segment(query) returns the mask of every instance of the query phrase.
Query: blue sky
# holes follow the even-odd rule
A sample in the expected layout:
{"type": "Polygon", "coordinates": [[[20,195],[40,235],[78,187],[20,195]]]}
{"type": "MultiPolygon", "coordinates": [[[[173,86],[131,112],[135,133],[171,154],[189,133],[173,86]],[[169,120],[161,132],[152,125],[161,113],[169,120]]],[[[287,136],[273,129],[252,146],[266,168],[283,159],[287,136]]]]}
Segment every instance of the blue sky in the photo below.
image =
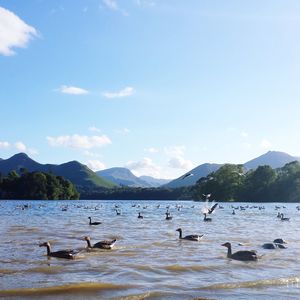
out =
{"type": "Polygon", "coordinates": [[[242,163],[269,150],[285,151],[292,155],[300,155],[299,131],[300,125],[300,2],[296,0],[244,1],[184,0],[52,0],[0,1],[0,127],[0,158],[7,158],[20,151],[28,153],[32,158],[42,163],[61,163],[72,160],[78,160],[95,170],[118,166],[129,167],[136,175],[149,175],[165,178],[174,178],[204,162],[223,162],[242,163]]]}

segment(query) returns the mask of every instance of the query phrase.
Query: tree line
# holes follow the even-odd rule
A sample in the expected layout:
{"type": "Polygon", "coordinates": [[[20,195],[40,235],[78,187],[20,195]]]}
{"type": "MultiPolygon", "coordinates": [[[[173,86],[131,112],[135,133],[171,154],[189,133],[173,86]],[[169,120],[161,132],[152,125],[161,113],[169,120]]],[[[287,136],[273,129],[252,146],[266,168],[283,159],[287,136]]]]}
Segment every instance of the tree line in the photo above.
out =
{"type": "Polygon", "coordinates": [[[244,172],[242,165],[226,164],[216,171],[198,180],[196,184],[191,189],[191,194],[194,199],[201,199],[203,194],[212,193],[214,199],[218,201],[231,201],[284,202],[300,202],[300,164],[298,161],[294,161],[285,165],[283,168],[273,169],[269,166],[259,166],[257,169],[244,172]]]}
{"type": "Polygon", "coordinates": [[[65,179],[61,176],[56,176],[50,173],[42,172],[29,172],[25,169],[21,169],[19,174],[15,171],[9,172],[7,176],[3,177],[0,173],[0,199],[19,199],[44,200],[79,199],[80,195],[73,184],[68,180],[65,179]]]}

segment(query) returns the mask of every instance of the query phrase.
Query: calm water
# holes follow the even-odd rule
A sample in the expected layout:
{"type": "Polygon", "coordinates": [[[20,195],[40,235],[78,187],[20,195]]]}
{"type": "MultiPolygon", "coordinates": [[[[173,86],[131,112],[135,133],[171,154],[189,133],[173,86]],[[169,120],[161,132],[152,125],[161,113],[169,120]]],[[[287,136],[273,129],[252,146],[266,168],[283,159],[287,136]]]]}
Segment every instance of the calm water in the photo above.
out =
{"type": "Polygon", "coordinates": [[[233,217],[231,204],[222,204],[225,209],[218,209],[212,216],[212,223],[203,223],[201,211],[203,203],[186,201],[146,201],[0,201],[0,297],[18,299],[26,297],[33,299],[84,299],[190,299],[198,298],[219,299],[273,299],[275,294],[277,299],[300,299],[300,213],[296,209],[296,204],[283,204],[287,207],[280,210],[291,218],[290,222],[283,222],[276,218],[275,204],[264,204],[266,210],[256,208],[239,211],[233,217]],[[81,254],[79,258],[71,261],[57,258],[47,258],[45,248],[37,247],[40,242],[50,241],[54,250],[85,247],[86,243],[82,238],[87,235],[91,236],[92,242],[107,239],[118,239],[115,248],[111,251],[100,250],[81,254]],[[262,257],[259,261],[247,263],[226,259],[226,249],[220,245],[228,241],[232,243],[233,251],[245,249],[255,249],[262,257]],[[260,245],[280,237],[288,240],[288,249],[264,250],[260,245]],[[192,234],[206,234],[201,242],[179,241],[177,227],[183,228],[183,235],[192,234]],[[168,204],[174,220],[166,221],[164,214],[168,204]],[[88,226],[88,216],[103,223],[98,226],[88,226]],[[115,205],[119,205],[122,212],[122,216],[116,216],[115,205]],[[139,211],[143,213],[145,219],[136,219],[139,211]],[[28,203],[30,208],[23,210],[19,207],[28,203]],[[67,211],[62,211],[63,206],[68,206],[67,211]],[[175,206],[182,205],[180,212],[175,206]],[[141,208],[131,207],[135,204],[141,208]],[[239,247],[239,243],[246,244],[239,247]]]}

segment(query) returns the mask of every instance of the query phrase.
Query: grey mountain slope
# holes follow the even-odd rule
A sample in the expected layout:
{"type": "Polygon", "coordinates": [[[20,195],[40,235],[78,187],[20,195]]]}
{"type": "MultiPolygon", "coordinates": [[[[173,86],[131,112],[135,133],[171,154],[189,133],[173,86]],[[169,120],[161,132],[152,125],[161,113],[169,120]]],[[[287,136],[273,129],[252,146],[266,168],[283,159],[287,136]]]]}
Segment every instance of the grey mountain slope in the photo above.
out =
{"type": "Polygon", "coordinates": [[[166,184],[170,182],[172,180],[168,179],[160,179],[149,176],[140,176],[139,178],[143,180],[144,181],[145,181],[153,187],[158,187],[166,184]]]}
{"type": "Polygon", "coordinates": [[[113,182],[117,184],[132,187],[151,187],[151,185],[147,182],[134,175],[129,169],[120,167],[113,167],[115,168],[111,168],[104,170],[96,172],[96,174],[113,182]]]}

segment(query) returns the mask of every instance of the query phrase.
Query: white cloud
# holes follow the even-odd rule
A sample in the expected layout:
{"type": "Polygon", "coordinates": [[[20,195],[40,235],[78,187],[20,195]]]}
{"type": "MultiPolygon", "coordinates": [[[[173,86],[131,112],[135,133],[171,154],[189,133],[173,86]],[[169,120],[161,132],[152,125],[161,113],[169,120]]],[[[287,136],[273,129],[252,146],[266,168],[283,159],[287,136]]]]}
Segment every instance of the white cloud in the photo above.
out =
{"type": "Polygon", "coordinates": [[[263,139],[260,144],[260,146],[264,149],[270,149],[272,146],[271,142],[265,139],[263,139]]]}
{"type": "Polygon", "coordinates": [[[25,152],[26,152],[27,148],[25,144],[22,142],[17,142],[15,143],[15,147],[18,151],[25,152]]]}
{"type": "Polygon", "coordinates": [[[119,98],[131,96],[133,95],[135,91],[133,87],[125,87],[125,88],[119,91],[113,92],[104,92],[102,95],[106,98],[112,99],[113,98],[119,98]]]}
{"type": "Polygon", "coordinates": [[[248,133],[243,131],[242,130],[241,135],[243,138],[247,138],[248,137],[248,133]]]}
{"type": "Polygon", "coordinates": [[[0,149],[6,149],[10,147],[10,143],[6,142],[7,141],[1,142],[0,140],[0,149]]]}
{"type": "Polygon", "coordinates": [[[186,148],[186,147],[182,145],[180,146],[173,146],[165,147],[164,149],[165,153],[169,156],[173,156],[177,157],[179,156],[183,156],[186,148]]]}
{"type": "Polygon", "coordinates": [[[127,128],[121,128],[123,129],[118,129],[117,128],[116,133],[124,135],[126,135],[130,133],[130,130],[127,128]]]}
{"type": "Polygon", "coordinates": [[[149,158],[146,157],[139,161],[130,161],[126,163],[125,167],[130,169],[136,176],[147,175],[152,176],[158,178],[160,177],[161,169],[161,168],[154,163],[150,158],[149,158]]]}
{"type": "Polygon", "coordinates": [[[76,134],[72,135],[67,135],[63,136],[53,137],[47,136],[47,140],[50,146],[57,147],[65,147],[83,149],[89,149],[97,147],[101,147],[106,145],[111,144],[111,140],[105,135],[97,136],[83,136],[76,134]]]}
{"type": "Polygon", "coordinates": [[[72,86],[68,86],[62,85],[58,90],[62,93],[66,94],[77,95],[84,95],[89,93],[89,91],[81,88],[72,86]]]}
{"type": "Polygon", "coordinates": [[[91,170],[96,171],[102,170],[106,168],[104,164],[101,161],[97,160],[88,160],[86,164],[91,170]]]}
{"type": "Polygon", "coordinates": [[[119,8],[117,2],[113,0],[102,0],[102,1],[106,7],[112,10],[118,10],[119,8]]]}
{"type": "Polygon", "coordinates": [[[152,147],[148,148],[145,148],[144,151],[149,153],[153,153],[151,154],[156,153],[157,153],[160,151],[156,148],[152,147]]]}
{"type": "Polygon", "coordinates": [[[94,126],[90,126],[88,129],[89,131],[94,132],[99,132],[97,133],[101,132],[101,129],[98,128],[94,126]]]}
{"type": "Polygon", "coordinates": [[[0,6],[0,54],[7,56],[15,55],[13,48],[19,47],[20,48],[25,48],[28,44],[30,40],[38,35],[35,28],[26,24],[25,22],[12,12],[0,6]]]}
{"type": "Polygon", "coordinates": [[[179,156],[180,157],[175,157],[171,158],[168,162],[168,166],[172,168],[179,169],[189,170],[193,168],[194,166],[194,164],[189,160],[184,159],[183,157],[179,156]]]}

